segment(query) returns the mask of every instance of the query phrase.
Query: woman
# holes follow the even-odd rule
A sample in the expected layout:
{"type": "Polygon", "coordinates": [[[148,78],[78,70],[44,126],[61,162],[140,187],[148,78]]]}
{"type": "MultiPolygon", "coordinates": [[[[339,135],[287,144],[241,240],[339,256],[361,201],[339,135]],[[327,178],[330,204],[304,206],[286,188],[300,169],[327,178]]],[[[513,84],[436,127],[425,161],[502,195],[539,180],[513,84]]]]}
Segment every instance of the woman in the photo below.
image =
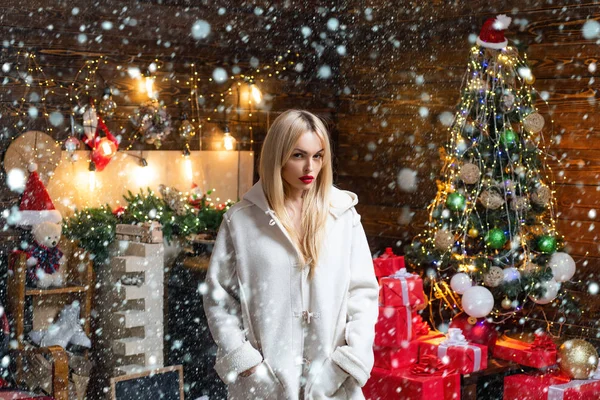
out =
{"type": "Polygon", "coordinates": [[[265,138],[260,161],[260,180],[226,213],[215,244],[206,281],[208,290],[204,298],[204,306],[212,334],[218,346],[215,369],[228,387],[229,399],[364,399],[360,388],[368,379],[373,363],[372,347],[378,310],[378,289],[371,256],[359,215],[354,208],[358,196],[332,187],[332,159],[328,134],[324,124],[314,115],[305,111],[291,110],[283,113],[274,122],[265,138]]]}

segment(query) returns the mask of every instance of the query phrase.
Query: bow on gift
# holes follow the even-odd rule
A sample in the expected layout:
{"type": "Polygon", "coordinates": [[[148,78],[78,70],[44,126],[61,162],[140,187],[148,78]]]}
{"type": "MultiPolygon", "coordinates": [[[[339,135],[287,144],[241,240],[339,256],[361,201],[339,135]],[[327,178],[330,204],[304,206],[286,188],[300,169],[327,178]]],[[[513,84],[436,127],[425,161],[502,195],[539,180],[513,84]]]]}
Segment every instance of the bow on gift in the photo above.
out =
{"type": "Polygon", "coordinates": [[[479,371],[481,368],[481,350],[478,346],[470,345],[469,344],[460,328],[449,328],[446,338],[443,342],[438,345],[438,357],[441,359],[446,356],[449,347],[454,346],[470,348],[473,352],[473,371],[479,371]]]}
{"type": "Polygon", "coordinates": [[[417,275],[407,272],[406,268],[401,268],[392,275],[391,274],[390,278],[396,279],[400,282],[403,302],[405,306],[410,306],[409,294],[409,290],[407,280],[417,275]]]}
{"type": "Polygon", "coordinates": [[[442,375],[450,374],[456,372],[450,368],[434,355],[424,355],[420,357],[420,358],[418,363],[414,365],[411,369],[411,373],[415,375],[423,376],[442,375]]]}
{"type": "Polygon", "coordinates": [[[406,268],[401,268],[392,275],[390,276],[391,278],[400,279],[405,278],[403,279],[414,277],[412,276],[416,276],[417,275],[407,272],[406,268]]]}
{"type": "Polygon", "coordinates": [[[544,335],[536,335],[534,340],[530,347],[530,350],[535,351],[549,351],[556,350],[556,346],[552,340],[548,335],[542,334],[544,335]]]}

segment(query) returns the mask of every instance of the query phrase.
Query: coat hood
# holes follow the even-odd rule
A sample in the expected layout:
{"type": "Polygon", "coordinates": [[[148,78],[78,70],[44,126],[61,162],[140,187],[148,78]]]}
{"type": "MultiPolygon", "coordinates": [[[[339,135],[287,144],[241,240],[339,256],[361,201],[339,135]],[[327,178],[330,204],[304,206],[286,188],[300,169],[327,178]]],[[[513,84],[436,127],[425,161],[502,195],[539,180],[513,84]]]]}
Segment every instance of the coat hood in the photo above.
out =
{"type": "MultiPolygon", "coordinates": [[[[348,191],[339,189],[333,186],[332,185],[330,193],[330,208],[329,212],[336,218],[340,216],[345,212],[355,206],[358,202],[358,197],[355,193],[348,191]]],[[[243,197],[243,199],[252,203],[262,210],[266,212],[271,210],[263,190],[261,181],[259,180],[243,197]]]]}

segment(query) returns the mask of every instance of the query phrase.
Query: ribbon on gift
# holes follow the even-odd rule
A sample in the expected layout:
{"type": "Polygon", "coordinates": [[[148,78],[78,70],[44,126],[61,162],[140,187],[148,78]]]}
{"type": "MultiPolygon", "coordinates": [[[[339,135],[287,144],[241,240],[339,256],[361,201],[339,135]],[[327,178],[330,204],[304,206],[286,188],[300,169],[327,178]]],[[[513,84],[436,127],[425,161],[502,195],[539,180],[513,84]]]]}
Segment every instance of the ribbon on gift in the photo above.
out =
{"type": "Polygon", "coordinates": [[[471,345],[470,346],[460,328],[449,328],[447,335],[445,340],[438,345],[438,358],[441,359],[446,356],[449,347],[464,347],[473,350],[474,356],[474,360],[473,371],[479,371],[481,367],[481,348],[477,346],[471,345]]]}
{"type": "Polygon", "coordinates": [[[407,323],[407,335],[408,341],[412,340],[413,336],[412,319],[412,311],[411,307],[407,306],[405,307],[407,316],[406,315],[407,323]]]}
{"type": "Polygon", "coordinates": [[[536,335],[534,340],[530,347],[530,350],[535,351],[549,351],[556,350],[556,346],[552,340],[548,335],[542,334],[544,335],[536,335]]]}
{"type": "Polygon", "coordinates": [[[568,389],[578,388],[582,386],[600,382],[596,379],[591,379],[587,380],[574,380],[564,384],[552,385],[549,387],[547,400],[564,400],[564,395],[568,389]]]}
{"type": "Polygon", "coordinates": [[[410,371],[413,375],[423,376],[442,375],[451,374],[455,372],[454,370],[449,368],[447,364],[445,364],[438,358],[434,355],[424,355],[420,357],[419,362],[412,367],[410,371]]]}
{"type": "Polygon", "coordinates": [[[402,297],[404,306],[410,306],[407,278],[411,278],[418,275],[407,272],[406,268],[402,268],[396,272],[392,275],[388,277],[399,280],[401,285],[402,297]]]}

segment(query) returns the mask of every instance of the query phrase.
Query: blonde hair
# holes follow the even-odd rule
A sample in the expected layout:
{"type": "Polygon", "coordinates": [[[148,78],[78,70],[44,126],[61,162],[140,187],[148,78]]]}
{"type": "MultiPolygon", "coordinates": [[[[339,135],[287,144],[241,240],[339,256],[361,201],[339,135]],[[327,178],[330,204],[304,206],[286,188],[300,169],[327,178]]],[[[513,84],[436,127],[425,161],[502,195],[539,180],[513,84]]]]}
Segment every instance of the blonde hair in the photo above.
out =
{"type": "Polygon", "coordinates": [[[270,206],[291,237],[302,258],[302,262],[309,265],[311,278],[319,259],[329,208],[329,196],[333,181],[331,148],[327,128],[319,118],[310,112],[302,110],[288,110],[275,119],[266,136],[262,149],[259,169],[263,190],[270,206]],[[292,155],[295,146],[301,135],[307,132],[312,132],[320,138],[324,150],[321,169],[315,183],[305,195],[301,220],[304,236],[300,237],[293,227],[292,219],[288,214],[285,207],[285,200],[290,190],[289,184],[282,178],[282,168],[292,155]]]}

